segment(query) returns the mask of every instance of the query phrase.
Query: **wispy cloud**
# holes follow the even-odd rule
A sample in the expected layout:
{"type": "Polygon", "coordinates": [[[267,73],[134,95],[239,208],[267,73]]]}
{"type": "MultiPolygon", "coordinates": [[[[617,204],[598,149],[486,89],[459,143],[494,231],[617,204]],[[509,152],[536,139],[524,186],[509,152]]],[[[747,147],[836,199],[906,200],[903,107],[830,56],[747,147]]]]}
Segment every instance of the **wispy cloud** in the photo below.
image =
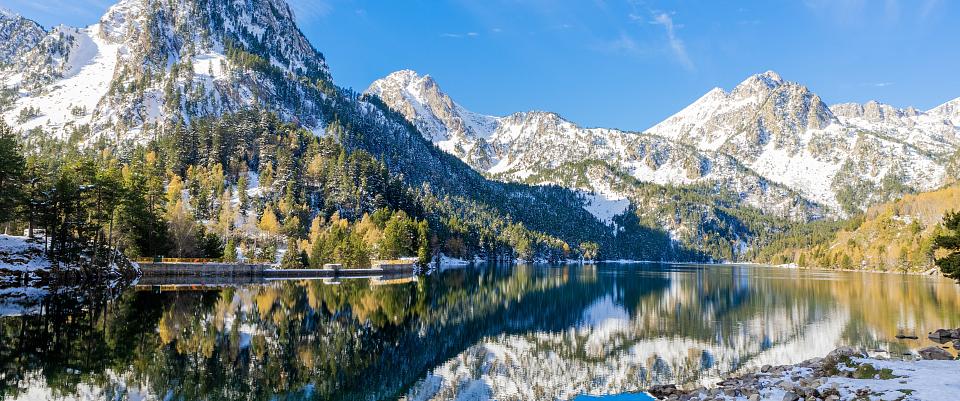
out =
{"type": "Polygon", "coordinates": [[[892,82],[873,82],[869,83],[862,83],[861,86],[872,87],[882,88],[883,87],[888,87],[894,85],[894,83],[892,82]]]}
{"type": "MultiPolygon", "coordinates": [[[[675,24],[671,15],[665,12],[655,12],[652,23],[663,26],[668,39],[668,43],[675,56],[684,68],[691,70],[696,69],[687,52],[686,47],[682,39],[677,36],[675,24]]],[[[633,18],[632,13],[630,18],[633,18]]]]}
{"type": "Polygon", "coordinates": [[[446,38],[456,38],[454,39],[469,38],[478,37],[480,33],[474,32],[468,32],[464,33],[441,33],[440,36],[446,38]]]}
{"type": "Polygon", "coordinates": [[[618,38],[608,42],[604,46],[605,50],[620,53],[641,53],[641,47],[638,42],[625,32],[621,32],[618,38]]]}

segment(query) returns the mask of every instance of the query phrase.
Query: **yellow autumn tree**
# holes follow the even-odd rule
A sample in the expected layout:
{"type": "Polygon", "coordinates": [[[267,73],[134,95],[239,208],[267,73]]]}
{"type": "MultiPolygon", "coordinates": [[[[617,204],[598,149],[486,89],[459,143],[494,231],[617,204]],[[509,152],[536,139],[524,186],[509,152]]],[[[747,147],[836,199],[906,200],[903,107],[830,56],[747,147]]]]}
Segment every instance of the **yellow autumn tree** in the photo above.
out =
{"type": "Polygon", "coordinates": [[[166,197],[167,205],[173,207],[177,202],[181,200],[182,196],[182,192],[184,185],[182,180],[179,175],[174,174],[170,174],[169,183],[166,190],[166,197]]]}
{"type": "Polygon", "coordinates": [[[265,209],[258,226],[261,231],[269,234],[272,236],[278,235],[280,230],[280,224],[278,219],[272,207],[270,205],[265,209]]]}

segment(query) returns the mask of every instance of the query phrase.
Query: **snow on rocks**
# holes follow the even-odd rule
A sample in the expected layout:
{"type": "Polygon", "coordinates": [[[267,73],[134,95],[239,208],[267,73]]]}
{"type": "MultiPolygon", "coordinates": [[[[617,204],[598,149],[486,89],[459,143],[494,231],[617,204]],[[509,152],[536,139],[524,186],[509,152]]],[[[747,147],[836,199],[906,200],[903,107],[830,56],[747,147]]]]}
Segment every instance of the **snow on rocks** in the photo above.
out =
{"type": "Polygon", "coordinates": [[[458,258],[448,256],[442,253],[439,258],[439,268],[442,270],[465,267],[470,265],[471,261],[466,260],[458,258]]]}
{"type": "Polygon", "coordinates": [[[50,262],[44,255],[42,241],[25,237],[0,235],[0,282],[7,281],[11,279],[30,279],[37,278],[37,273],[48,270],[52,266],[50,262]]]}
{"type": "Polygon", "coordinates": [[[960,392],[960,361],[952,359],[929,360],[893,360],[878,358],[870,358],[860,351],[850,347],[841,347],[828,354],[826,358],[815,358],[793,365],[778,366],[764,365],[756,372],[723,380],[712,388],[702,387],[687,391],[672,385],[662,385],[651,387],[648,392],[657,398],[675,400],[768,400],[785,401],[808,400],[942,400],[955,399],[960,392]]]}

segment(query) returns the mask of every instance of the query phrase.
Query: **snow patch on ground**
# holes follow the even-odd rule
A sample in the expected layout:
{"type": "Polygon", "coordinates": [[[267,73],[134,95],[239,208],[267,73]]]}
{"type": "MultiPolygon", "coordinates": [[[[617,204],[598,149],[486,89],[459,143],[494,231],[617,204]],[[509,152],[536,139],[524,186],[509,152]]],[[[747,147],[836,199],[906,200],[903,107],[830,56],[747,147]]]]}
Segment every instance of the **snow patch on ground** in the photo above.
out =
{"type": "Polygon", "coordinates": [[[43,255],[43,245],[40,240],[24,237],[4,235],[0,235],[0,281],[3,281],[2,275],[13,273],[26,273],[32,278],[34,274],[40,271],[49,269],[52,265],[48,259],[43,255]]]}
{"type": "Polygon", "coordinates": [[[806,151],[802,153],[792,155],[784,148],[779,148],[771,143],[750,167],[773,181],[798,190],[809,199],[824,204],[838,207],[834,191],[831,187],[833,179],[837,174],[841,166],[840,164],[820,161],[806,151]]]}
{"type": "Polygon", "coordinates": [[[613,224],[613,218],[625,212],[630,207],[630,200],[625,196],[614,191],[608,187],[602,187],[598,190],[590,192],[581,192],[586,201],[584,208],[599,220],[607,224],[613,224]]]}
{"type": "Polygon", "coordinates": [[[858,358],[854,360],[859,363],[869,363],[879,370],[884,369],[891,369],[897,378],[887,380],[875,379],[860,379],[833,377],[822,387],[837,386],[840,390],[842,400],[854,399],[858,389],[869,388],[871,392],[878,395],[872,395],[870,399],[899,399],[904,396],[905,392],[899,390],[913,390],[904,400],[952,400],[960,398],[960,361],[923,360],[917,361],[905,361],[858,358]]]}
{"type": "Polygon", "coordinates": [[[467,266],[471,264],[471,261],[466,260],[458,258],[451,257],[441,254],[439,264],[441,270],[444,270],[454,268],[459,268],[467,266]]]}
{"type": "Polygon", "coordinates": [[[227,60],[224,55],[217,53],[209,53],[200,55],[193,58],[193,67],[195,74],[208,77],[214,79],[225,76],[227,71],[223,68],[226,64],[227,60]]]}
{"type": "Polygon", "coordinates": [[[64,137],[69,136],[68,128],[90,123],[94,111],[98,103],[107,93],[116,67],[120,46],[101,39],[99,24],[74,32],[76,40],[70,51],[68,66],[63,79],[58,80],[53,88],[38,96],[30,96],[25,93],[3,117],[9,122],[15,122],[20,110],[30,107],[39,109],[43,115],[16,126],[24,131],[39,127],[43,127],[64,137]],[[81,114],[74,114],[72,108],[85,111],[81,114]]]}

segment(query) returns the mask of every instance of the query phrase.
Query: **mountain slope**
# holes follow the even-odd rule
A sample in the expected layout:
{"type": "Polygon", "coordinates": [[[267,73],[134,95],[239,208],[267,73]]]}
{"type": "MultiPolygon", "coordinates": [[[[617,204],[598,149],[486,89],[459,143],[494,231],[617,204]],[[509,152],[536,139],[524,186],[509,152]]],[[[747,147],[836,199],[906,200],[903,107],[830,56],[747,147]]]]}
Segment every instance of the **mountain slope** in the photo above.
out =
{"type": "Polygon", "coordinates": [[[703,151],[656,136],[599,128],[582,128],[553,113],[536,111],[517,113],[503,117],[486,116],[468,111],[445,94],[431,77],[404,70],[392,74],[373,83],[366,92],[380,97],[391,108],[396,110],[443,150],[463,160],[475,169],[499,180],[535,184],[557,184],[601,196],[600,202],[614,202],[628,197],[629,193],[609,191],[611,183],[581,175],[572,177],[566,167],[584,161],[603,161],[618,171],[643,182],[678,185],[711,184],[738,193],[744,204],[762,209],[773,214],[799,220],[818,218],[824,213],[819,206],[805,200],[787,188],[774,184],[754,173],[730,156],[703,151]]]}
{"type": "Polygon", "coordinates": [[[847,213],[911,190],[931,190],[946,182],[944,158],[960,146],[957,122],[943,120],[912,110],[898,110],[872,102],[863,106],[846,104],[830,108],[819,97],[804,86],[784,80],[773,71],[749,77],[729,93],[717,88],[675,115],[651,128],[648,132],[704,150],[712,150],[729,155],[770,180],[794,189],[808,198],[847,213]]]}
{"type": "Polygon", "coordinates": [[[311,85],[301,85],[298,81],[329,82],[329,74],[322,55],[313,48],[295,25],[292,12],[283,0],[167,2],[148,0],[124,0],[110,8],[98,23],[82,29],[60,26],[47,33],[41,41],[26,51],[19,49],[19,61],[0,71],[0,80],[4,87],[18,90],[22,95],[8,106],[3,117],[22,130],[38,128],[66,137],[78,132],[131,142],[143,142],[140,133],[146,124],[167,125],[179,120],[238,111],[256,104],[271,103],[285,119],[299,119],[306,127],[320,127],[318,102],[323,96],[311,85]]]}
{"type": "Polygon", "coordinates": [[[13,63],[16,56],[36,46],[46,34],[42,27],[35,22],[22,17],[0,7],[0,65],[5,65],[13,63]]]}
{"type": "MultiPolygon", "coordinates": [[[[643,182],[684,186],[709,183],[738,192],[746,205],[774,214],[802,220],[827,215],[840,216],[856,212],[867,204],[883,201],[906,192],[932,189],[949,181],[949,158],[960,146],[960,132],[955,117],[958,109],[951,102],[925,113],[912,109],[902,110],[872,102],[865,105],[843,104],[830,107],[817,95],[802,85],[785,81],[772,71],[750,77],[729,92],[716,88],[681,111],[642,134],[609,129],[581,128],[551,112],[525,112],[503,117],[484,116],[465,109],[440,90],[434,79],[404,70],[375,81],[366,92],[377,95],[422,131],[425,137],[478,170],[502,180],[535,183],[558,183],[547,172],[578,160],[604,160],[643,182]]],[[[573,188],[602,192],[607,184],[589,182],[573,188]]]]}
{"type": "Polygon", "coordinates": [[[791,263],[804,267],[817,267],[895,271],[924,271],[934,268],[932,244],[939,230],[944,214],[960,205],[960,186],[953,185],[939,190],[912,195],[906,195],[902,199],[873,206],[863,215],[849,221],[839,230],[828,229],[816,235],[805,233],[789,233],[757,253],[756,261],[770,263],[791,263]],[[820,237],[819,240],[809,241],[813,237],[820,237]]]}
{"type": "MultiPolygon", "coordinates": [[[[283,0],[196,0],[172,2],[153,0],[124,0],[109,9],[97,24],[82,29],[60,26],[48,33],[30,49],[18,50],[17,59],[26,61],[0,69],[0,84],[15,95],[3,111],[3,117],[33,141],[52,135],[80,147],[112,147],[123,153],[158,139],[174,145],[193,143],[191,124],[211,124],[209,117],[226,116],[253,109],[267,111],[259,121],[248,121],[259,135],[271,134],[263,119],[270,114],[305,127],[318,135],[334,137],[349,150],[365,150],[378,158],[427,204],[436,219],[469,219],[523,246],[529,228],[548,246],[551,258],[565,255],[583,241],[599,242],[604,257],[695,260],[699,254],[671,244],[665,231],[635,226],[627,239],[618,239],[616,234],[582,207],[584,200],[577,193],[555,186],[536,186],[490,181],[456,158],[435,147],[417,129],[374,97],[365,96],[334,86],[322,55],[310,45],[297,27],[291,10],[283,0]]],[[[255,171],[263,167],[255,156],[247,167],[255,171]]],[[[536,248],[524,256],[547,257],[536,248]]],[[[476,238],[481,245],[490,245],[492,238],[476,238]]]]}

